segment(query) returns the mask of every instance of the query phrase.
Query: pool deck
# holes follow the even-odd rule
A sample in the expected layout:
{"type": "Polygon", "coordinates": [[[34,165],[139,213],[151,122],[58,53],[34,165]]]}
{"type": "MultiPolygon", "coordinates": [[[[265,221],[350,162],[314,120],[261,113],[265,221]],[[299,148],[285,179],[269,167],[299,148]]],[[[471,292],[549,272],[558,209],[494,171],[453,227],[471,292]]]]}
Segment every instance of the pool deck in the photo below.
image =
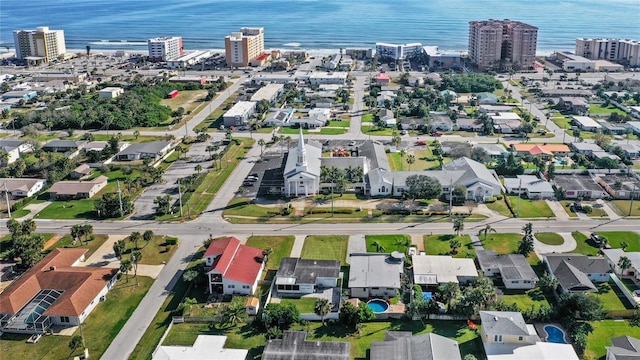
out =
{"type": "Polygon", "coordinates": [[[552,325],[560,329],[561,329],[564,334],[564,338],[565,342],[569,344],[569,340],[567,336],[567,332],[564,328],[563,326],[558,323],[535,323],[534,326],[538,334],[538,335],[543,342],[547,342],[547,333],[544,329],[544,327],[548,325],[552,325]]]}

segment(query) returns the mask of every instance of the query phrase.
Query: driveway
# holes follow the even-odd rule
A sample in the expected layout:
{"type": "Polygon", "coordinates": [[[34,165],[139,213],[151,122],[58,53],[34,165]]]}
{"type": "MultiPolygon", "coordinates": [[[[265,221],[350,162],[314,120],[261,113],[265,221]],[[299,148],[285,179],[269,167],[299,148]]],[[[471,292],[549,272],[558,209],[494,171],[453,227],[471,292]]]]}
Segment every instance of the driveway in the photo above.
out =
{"type": "Polygon", "coordinates": [[[542,259],[542,254],[553,253],[564,253],[573,251],[577,246],[577,242],[573,237],[571,233],[558,233],[564,240],[563,244],[559,245],[548,245],[541,242],[536,239],[534,234],[534,250],[538,257],[538,258],[542,259]]]}
{"type": "Polygon", "coordinates": [[[545,200],[547,204],[554,214],[557,220],[570,220],[570,216],[568,214],[564,209],[562,203],[556,200],[545,200]]]}

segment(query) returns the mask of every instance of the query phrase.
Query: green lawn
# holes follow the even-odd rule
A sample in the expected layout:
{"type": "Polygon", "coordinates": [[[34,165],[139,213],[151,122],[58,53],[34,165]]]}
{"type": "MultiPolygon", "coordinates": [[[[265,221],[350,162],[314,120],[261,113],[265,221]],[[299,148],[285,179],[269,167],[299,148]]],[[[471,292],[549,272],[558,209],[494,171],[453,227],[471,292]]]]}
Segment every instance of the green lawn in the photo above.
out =
{"type": "Polygon", "coordinates": [[[458,236],[446,234],[447,235],[423,235],[425,251],[427,255],[451,255],[450,240],[456,238],[461,242],[461,246],[458,250],[457,254],[451,256],[458,258],[476,258],[475,249],[469,235],[458,236]]]}
{"type": "Polygon", "coordinates": [[[344,265],[346,265],[346,259],[349,236],[345,235],[311,235],[306,237],[305,242],[302,249],[301,258],[323,260],[339,260],[344,265]]]}
{"type": "Polygon", "coordinates": [[[393,133],[398,131],[397,128],[381,128],[377,126],[373,125],[362,125],[361,127],[361,131],[364,135],[369,136],[391,136],[393,133]]]}
{"type": "MultiPolygon", "coordinates": [[[[139,276],[139,287],[135,286],[135,282],[131,278],[128,283],[123,279],[117,282],[107,295],[106,300],[97,305],[83,325],[83,331],[85,339],[85,343],[89,350],[92,358],[99,359],[109,345],[134,311],[152,284],[154,279],[139,276]]],[[[0,338],[0,354],[11,354],[11,360],[54,359],[67,359],[71,352],[68,346],[70,336],[43,336],[37,344],[26,344],[29,335],[3,334],[0,338]]],[[[79,356],[82,350],[78,349],[72,355],[79,356]]],[[[80,335],[80,331],[76,330],[75,335],[80,335]]]]}
{"type": "MultiPolygon", "coordinates": [[[[415,162],[411,166],[410,170],[414,171],[436,169],[439,167],[439,163],[436,157],[433,156],[430,148],[423,150],[416,150],[407,152],[407,153],[402,160],[399,152],[391,153],[386,154],[392,171],[409,171],[409,165],[407,162],[407,156],[412,153],[415,157],[415,162]]],[[[449,161],[444,161],[445,163],[449,161]]]]}
{"type": "Polygon", "coordinates": [[[315,309],[316,298],[310,297],[306,297],[298,299],[284,299],[286,298],[281,299],[281,304],[285,305],[286,304],[293,304],[298,310],[301,314],[314,313],[315,309]]]}
{"type": "Polygon", "coordinates": [[[267,270],[274,270],[278,269],[282,258],[290,256],[293,245],[295,241],[295,237],[291,235],[287,236],[250,236],[246,245],[265,250],[264,249],[270,248],[272,252],[269,256],[267,264],[267,270]]]}
{"type": "Polygon", "coordinates": [[[54,201],[44,209],[37,214],[36,213],[36,218],[49,219],[93,219],[97,215],[94,208],[95,196],[94,199],[87,199],[64,201],[54,201]]]}
{"type": "Polygon", "coordinates": [[[550,245],[560,245],[564,243],[564,239],[559,234],[555,233],[536,233],[535,236],[537,240],[545,244],[550,245]]]}
{"type": "MultiPolygon", "coordinates": [[[[516,253],[518,249],[519,244],[522,239],[522,235],[517,233],[494,233],[488,235],[488,239],[482,243],[485,249],[494,251],[499,254],[507,254],[516,253]]],[[[538,264],[539,260],[536,254],[533,251],[527,258],[529,264],[534,265],[538,264]]]]}
{"type": "Polygon", "coordinates": [[[244,216],[260,218],[285,218],[288,216],[281,216],[278,208],[274,207],[267,207],[249,203],[249,198],[233,198],[225,208],[223,212],[223,216],[244,216]]]}
{"type": "Polygon", "coordinates": [[[579,216],[574,212],[570,210],[571,205],[575,202],[574,201],[564,200],[560,201],[560,204],[561,202],[563,208],[568,215],[569,217],[576,218],[579,216]]]}
{"type": "Polygon", "coordinates": [[[516,304],[521,311],[525,311],[531,309],[532,306],[537,309],[543,306],[549,306],[549,303],[542,292],[539,288],[535,288],[527,291],[521,290],[511,290],[507,289],[503,290],[503,296],[501,296],[501,299],[504,304],[516,304]]]}
{"type": "Polygon", "coordinates": [[[407,235],[396,234],[394,235],[365,235],[366,247],[368,252],[376,252],[376,247],[372,245],[377,241],[383,248],[378,251],[384,253],[386,252],[399,251],[405,253],[408,246],[400,246],[396,245],[396,241],[405,242],[411,245],[411,238],[407,235]]]}
{"type": "Polygon", "coordinates": [[[350,125],[350,121],[338,120],[331,120],[328,126],[328,127],[337,128],[346,128],[348,129],[350,125]]]}
{"type": "Polygon", "coordinates": [[[348,128],[338,127],[340,128],[332,127],[324,127],[320,129],[319,133],[323,135],[340,135],[345,134],[348,130],[348,128]]]}
{"type": "Polygon", "coordinates": [[[616,311],[633,309],[633,307],[624,296],[618,286],[612,281],[608,283],[597,284],[598,292],[596,293],[589,293],[589,295],[597,297],[601,299],[603,304],[603,308],[608,311],[616,311]]]}
{"type": "Polygon", "coordinates": [[[630,200],[614,200],[609,202],[609,204],[614,204],[613,209],[620,215],[629,216],[629,211],[631,208],[631,216],[640,216],[640,201],[636,200],[632,204],[630,200]]]}
{"type": "MultiPolygon", "coordinates": [[[[545,218],[554,217],[554,214],[547,204],[545,200],[538,200],[520,199],[520,203],[519,208],[520,208],[519,215],[520,218],[545,218]]],[[[518,196],[509,196],[513,209],[518,215],[518,196]]]]}
{"type": "MultiPolygon", "coordinates": [[[[291,135],[291,134],[295,135],[299,134],[300,129],[299,128],[285,127],[280,127],[279,132],[280,134],[291,135]]],[[[303,134],[307,134],[309,133],[308,129],[304,129],[302,130],[303,134]]]]}
{"type": "Polygon", "coordinates": [[[108,239],[108,235],[98,234],[93,234],[93,240],[87,241],[82,244],[78,241],[75,245],[72,245],[72,238],[70,234],[66,234],[52,246],[47,250],[52,250],[56,248],[84,248],[89,249],[85,255],[85,259],[89,257],[108,239]]]}
{"type": "MultiPolygon", "coordinates": [[[[479,359],[485,358],[482,343],[478,332],[469,329],[465,321],[444,321],[430,320],[427,324],[416,321],[408,321],[396,320],[364,323],[359,334],[340,324],[322,326],[321,322],[310,322],[305,325],[294,325],[290,330],[309,330],[308,340],[327,341],[346,341],[350,343],[351,359],[363,360],[368,358],[368,351],[373,341],[384,341],[384,336],[387,331],[409,331],[415,335],[432,332],[459,341],[461,355],[472,354],[479,359]]],[[[262,352],[266,341],[263,332],[250,324],[241,324],[229,329],[219,329],[203,323],[175,324],[162,345],[192,345],[198,334],[227,335],[226,348],[250,349],[248,359],[257,359],[262,352]]]]}
{"type": "MultiPolygon", "coordinates": [[[[138,245],[139,249],[142,253],[142,259],[139,263],[141,264],[154,265],[166,264],[173,255],[177,249],[177,245],[167,245],[166,242],[167,237],[165,236],[155,235],[152,240],[147,243],[143,240],[138,241],[138,245]]],[[[135,248],[135,244],[129,240],[129,237],[125,238],[126,249],[124,253],[125,256],[131,254],[135,248]]]]}
{"type": "Polygon", "coordinates": [[[616,113],[620,115],[626,115],[626,113],[612,104],[609,104],[607,107],[603,107],[604,104],[589,104],[589,114],[604,115],[608,115],[614,113],[616,113]]]}
{"type": "Polygon", "coordinates": [[[503,198],[502,200],[498,200],[492,203],[486,203],[485,205],[491,210],[497,212],[502,215],[508,217],[512,217],[512,215],[503,198]]]}
{"type": "Polygon", "coordinates": [[[593,322],[589,323],[593,326],[594,330],[588,337],[587,342],[587,348],[585,352],[585,358],[590,360],[603,359],[606,354],[605,346],[611,346],[610,338],[627,335],[637,338],[640,338],[640,327],[634,327],[630,325],[628,321],[612,320],[602,320],[604,321],[593,322]]]}
{"type": "Polygon", "coordinates": [[[635,232],[627,231],[616,231],[602,232],[598,231],[597,234],[601,235],[607,238],[609,245],[613,248],[622,248],[621,243],[625,242],[629,245],[626,249],[627,252],[640,252],[640,234],[635,232]]]}
{"type": "Polygon", "coordinates": [[[586,235],[580,232],[572,232],[572,235],[576,241],[577,244],[576,249],[571,252],[578,253],[589,256],[598,256],[598,248],[591,245],[586,235]]]}

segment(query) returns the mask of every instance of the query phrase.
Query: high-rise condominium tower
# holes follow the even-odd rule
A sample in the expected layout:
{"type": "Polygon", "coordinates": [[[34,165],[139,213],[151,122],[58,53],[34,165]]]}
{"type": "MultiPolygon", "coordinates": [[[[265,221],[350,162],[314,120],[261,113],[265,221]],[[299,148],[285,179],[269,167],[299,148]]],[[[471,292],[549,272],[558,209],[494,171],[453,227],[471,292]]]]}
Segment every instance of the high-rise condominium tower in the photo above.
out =
{"type": "Polygon", "coordinates": [[[524,69],[532,67],[535,61],[538,28],[518,21],[504,20],[490,20],[469,22],[469,58],[479,69],[503,69],[507,68],[524,69]]]}
{"type": "Polygon", "coordinates": [[[65,39],[63,30],[51,30],[47,27],[39,27],[35,30],[14,30],[13,32],[17,58],[23,60],[28,57],[37,57],[42,58],[46,63],[66,53],[65,39]]]}
{"type": "Polygon", "coordinates": [[[261,26],[260,28],[241,28],[241,32],[234,32],[225,37],[225,49],[227,65],[233,67],[244,67],[248,66],[250,62],[260,56],[264,51],[264,30],[261,26]]]}

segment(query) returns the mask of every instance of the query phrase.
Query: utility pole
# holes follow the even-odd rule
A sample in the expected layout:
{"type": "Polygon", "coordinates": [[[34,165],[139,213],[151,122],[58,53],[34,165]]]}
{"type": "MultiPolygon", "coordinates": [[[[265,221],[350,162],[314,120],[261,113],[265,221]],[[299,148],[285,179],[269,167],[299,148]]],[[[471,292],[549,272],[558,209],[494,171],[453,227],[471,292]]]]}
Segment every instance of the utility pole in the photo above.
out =
{"type": "Polygon", "coordinates": [[[178,180],[178,185],[179,195],[179,199],[180,217],[184,216],[183,215],[182,200],[181,183],[179,178],[178,180]]]}
{"type": "Polygon", "coordinates": [[[521,199],[522,185],[522,178],[520,178],[519,186],[518,197],[517,212],[516,217],[519,218],[520,210],[521,199]]]}
{"type": "MultiPolygon", "coordinates": [[[[5,180],[4,185],[5,197],[7,206],[8,216],[9,220],[11,217],[11,211],[10,206],[11,208],[9,201],[8,195],[8,191],[6,182],[5,180]]],[[[633,193],[632,194],[633,196],[633,193]]]]}
{"type": "Polygon", "coordinates": [[[453,195],[452,197],[453,183],[451,178],[450,182],[449,191],[449,216],[451,219],[452,215],[452,203],[453,195]]]}
{"type": "Polygon", "coordinates": [[[120,217],[122,217],[124,216],[123,209],[122,197],[120,185],[119,179],[117,182],[117,189],[119,200],[120,217]]]}
{"type": "MultiPolygon", "coordinates": [[[[631,192],[631,198],[630,205],[629,209],[628,216],[631,216],[633,207],[634,194],[636,189],[636,184],[634,181],[634,186],[632,191],[631,192]]],[[[6,186],[6,183],[5,184],[6,186]]]]}

